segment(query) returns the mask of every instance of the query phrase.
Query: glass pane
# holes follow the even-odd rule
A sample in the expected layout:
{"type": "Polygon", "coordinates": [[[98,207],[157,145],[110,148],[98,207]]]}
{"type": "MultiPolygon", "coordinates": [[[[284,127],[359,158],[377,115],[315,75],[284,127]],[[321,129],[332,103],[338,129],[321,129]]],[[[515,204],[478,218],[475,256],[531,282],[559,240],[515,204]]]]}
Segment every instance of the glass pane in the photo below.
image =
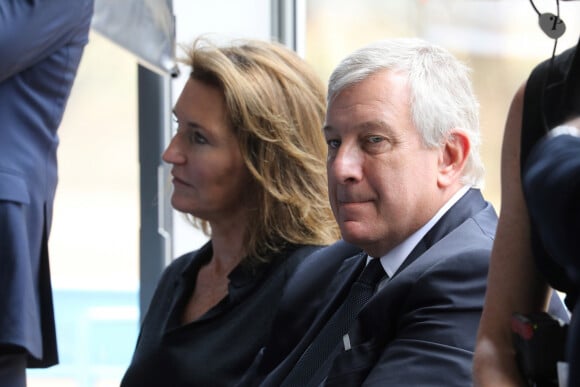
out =
{"type": "Polygon", "coordinates": [[[60,130],[59,165],[59,177],[50,242],[50,259],[53,284],[60,364],[51,368],[28,371],[28,384],[32,387],[92,387],[117,386],[130,360],[138,333],[139,243],[139,182],[137,104],[137,63],[133,57],[99,35],[91,32],[60,130]]]}

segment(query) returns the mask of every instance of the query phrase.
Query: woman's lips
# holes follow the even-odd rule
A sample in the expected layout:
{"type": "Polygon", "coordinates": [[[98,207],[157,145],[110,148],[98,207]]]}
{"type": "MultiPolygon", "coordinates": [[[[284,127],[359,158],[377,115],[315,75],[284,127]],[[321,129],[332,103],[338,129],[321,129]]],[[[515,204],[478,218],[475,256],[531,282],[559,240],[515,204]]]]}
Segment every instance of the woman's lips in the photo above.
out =
{"type": "Polygon", "coordinates": [[[181,179],[175,176],[173,176],[173,182],[174,184],[178,184],[187,186],[191,186],[188,183],[181,179]]]}

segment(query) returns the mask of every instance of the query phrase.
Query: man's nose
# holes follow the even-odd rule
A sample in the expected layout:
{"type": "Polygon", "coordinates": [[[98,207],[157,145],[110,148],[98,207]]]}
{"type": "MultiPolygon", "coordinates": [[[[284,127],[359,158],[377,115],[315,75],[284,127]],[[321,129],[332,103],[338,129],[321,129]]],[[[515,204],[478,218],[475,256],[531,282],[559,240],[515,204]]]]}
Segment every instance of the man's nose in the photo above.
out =
{"type": "Polygon", "coordinates": [[[347,146],[341,145],[341,146],[333,159],[329,160],[329,173],[332,173],[338,183],[346,183],[359,181],[362,179],[363,169],[362,167],[364,156],[359,148],[355,146],[347,146]]]}

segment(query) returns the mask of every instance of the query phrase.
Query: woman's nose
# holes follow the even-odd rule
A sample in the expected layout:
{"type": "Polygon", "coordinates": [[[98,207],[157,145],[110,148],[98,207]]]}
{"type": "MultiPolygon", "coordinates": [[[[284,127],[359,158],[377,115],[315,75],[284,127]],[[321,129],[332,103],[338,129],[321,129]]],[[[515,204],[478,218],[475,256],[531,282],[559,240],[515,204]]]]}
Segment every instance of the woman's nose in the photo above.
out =
{"type": "Polygon", "coordinates": [[[185,162],[186,158],[180,148],[178,144],[178,134],[172,138],[172,139],[162,155],[162,159],[167,163],[174,164],[181,164],[185,162]]]}

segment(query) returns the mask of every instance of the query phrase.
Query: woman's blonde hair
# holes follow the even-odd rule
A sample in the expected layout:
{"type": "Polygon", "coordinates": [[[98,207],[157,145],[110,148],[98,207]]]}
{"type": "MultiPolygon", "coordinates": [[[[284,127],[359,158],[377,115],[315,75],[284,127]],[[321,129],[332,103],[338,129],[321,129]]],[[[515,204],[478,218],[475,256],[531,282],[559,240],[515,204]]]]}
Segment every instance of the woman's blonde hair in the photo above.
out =
{"type": "MultiPolygon", "coordinates": [[[[244,161],[257,186],[249,188],[256,192],[256,206],[251,211],[246,230],[246,251],[250,260],[267,262],[274,252],[280,251],[287,244],[303,244],[326,245],[338,239],[339,233],[328,202],[325,162],[326,146],[322,130],[325,112],[325,87],[310,66],[296,54],[279,43],[251,40],[240,41],[228,46],[218,47],[198,38],[189,50],[185,63],[191,67],[191,78],[217,87],[223,92],[229,121],[237,137],[244,161]]],[[[208,232],[207,222],[200,221],[203,230],[208,232]]]]}

